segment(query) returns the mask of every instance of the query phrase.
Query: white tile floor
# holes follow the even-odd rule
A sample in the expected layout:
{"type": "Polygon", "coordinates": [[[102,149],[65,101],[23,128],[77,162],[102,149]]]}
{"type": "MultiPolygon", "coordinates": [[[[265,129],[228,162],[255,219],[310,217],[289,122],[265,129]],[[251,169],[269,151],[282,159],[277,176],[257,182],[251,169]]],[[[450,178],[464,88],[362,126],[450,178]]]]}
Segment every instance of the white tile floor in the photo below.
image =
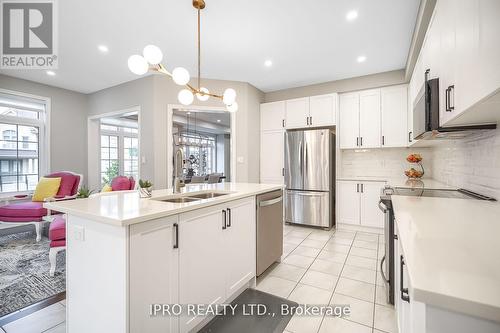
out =
{"type": "Polygon", "coordinates": [[[294,316],[288,325],[285,332],[296,333],[369,333],[396,332],[395,312],[393,306],[386,303],[385,290],[378,268],[377,259],[382,257],[384,250],[383,235],[361,232],[338,230],[326,231],[296,226],[284,225],[284,254],[282,262],[271,267],[258,279],[257,289],[301,303],[314,304],[346,304],[351,306],[351,315],[342,318],[334,317],[302,317],[294,316]]]}
{"type": "MultiPolygon", "coordinates": [[[[385,289],[378,270],[377,259],[383,255],[383,235],[346,231],[327,231],[287,225],[284,228],[284,260],[268,269],[258,281],[257,289],[301,303],[314,304],[347,304],[351,306],[351,315],[345,318],[331,317],[302,317],[294,316],[288,325],[285,332],[294,333],[369,333],[396,332],[395,314],[393,307],[385,302],[385,289]]],[[[65,332],[65,301],[61,301],[0,328],[0,333],[61,333],[65,332]]]]}

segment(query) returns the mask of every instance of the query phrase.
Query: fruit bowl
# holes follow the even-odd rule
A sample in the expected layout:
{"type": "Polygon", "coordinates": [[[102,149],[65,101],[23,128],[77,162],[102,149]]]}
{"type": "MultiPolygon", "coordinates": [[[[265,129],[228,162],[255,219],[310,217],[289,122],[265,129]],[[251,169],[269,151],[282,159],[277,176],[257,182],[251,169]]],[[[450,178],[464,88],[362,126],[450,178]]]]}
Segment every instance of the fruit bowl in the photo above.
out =
{"type": "Polygon", "coordinates": [[[422,160],[422,156],[419,154],[411,154],[406,157],[408,158],[406,158],[409,163],[420,163],[422,160]]]}
{"type": "Polygon", "coordinates": [[[419,171],[413,168],[409,169],[411,170],[407,170],[404,172],[407,177],[413,179],[417,179],[421,178],[424,174],[424,172],[423,171],[419,171]]]}

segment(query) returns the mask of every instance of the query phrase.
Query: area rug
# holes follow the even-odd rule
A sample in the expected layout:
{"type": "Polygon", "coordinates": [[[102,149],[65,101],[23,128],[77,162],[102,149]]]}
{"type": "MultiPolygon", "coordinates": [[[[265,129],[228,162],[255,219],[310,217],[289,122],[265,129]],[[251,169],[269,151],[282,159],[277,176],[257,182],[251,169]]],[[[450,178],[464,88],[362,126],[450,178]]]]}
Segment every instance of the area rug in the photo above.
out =
{"type": "Polygon", "coordinates": [[[257,332],[262,333],[279,333],[283,332],[293,315],[290,313],[282,313],[281,308],[282,304],[286,304],[290,307],[299,305],[297,303],[263,292],[253,289],[246,289],[243,293],[234,300],[231,304],[235,308],[235,312],[229,311],[225,314],[216,316],[205,326],[198,333],[253,333],[257,332]],[[258,304],[265,307],[266,311],[266,315],[258,315],[258,310],[250,310],[253,306],[258,304]]]}
{"type": "Polygon", "coordinates": [[[59,252],[57,256],[57,267],[54,277],[49,276],[49,241],[47,237],[42,237],[40,242],[35,242],[35,233],[30,231],[15,234],[0,236],[0,317],[16,311],[30,305],[65,291],[65,251],[59,252]]]}

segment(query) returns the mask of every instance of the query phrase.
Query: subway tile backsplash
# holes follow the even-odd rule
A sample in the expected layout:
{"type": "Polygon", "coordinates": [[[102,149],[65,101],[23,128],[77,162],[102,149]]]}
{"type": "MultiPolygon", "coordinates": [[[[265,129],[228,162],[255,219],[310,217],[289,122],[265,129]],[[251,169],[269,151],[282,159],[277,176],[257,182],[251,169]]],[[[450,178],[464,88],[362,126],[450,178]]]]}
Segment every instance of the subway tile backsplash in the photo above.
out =
{"type": "Polygon", "coordinates": [[[409,169],[413,166],[405,160],[410,153],[417,153],[422,155],[423,159],[423,165],[425,169],[425,177],[432,178],[432,150],[429,148],[386,148],[382,149],[341,150],[341,177],[367,176],[391,178],[405,177],[404,171],[409,169]]]}
{"type": "Polygon", "coordinates": [[[406,161],[406,156],[411,153],[420,153],[423,157],[423,163],[425,170],[425,178],[432,178],[451,186],[468,189],[500,200],[500,130],[486,131],[476,137],[457,141],[443,141],[430,148],[391,148],[364,150],[341,150],[340,177],[368,176],[392,178],[397,177],[404,177],[404,171],[410,168],[411,164],[406,161]]]}
{"type": "Polygon", "coordinates": [[[446,145],[433,148],[433,178],[444,183],[461,188],[465,188],[482,194],[494,197],[500,201],[500,129],[492,131],[486,131],[479,136],[472,139],[457,141],[446,145]]]}

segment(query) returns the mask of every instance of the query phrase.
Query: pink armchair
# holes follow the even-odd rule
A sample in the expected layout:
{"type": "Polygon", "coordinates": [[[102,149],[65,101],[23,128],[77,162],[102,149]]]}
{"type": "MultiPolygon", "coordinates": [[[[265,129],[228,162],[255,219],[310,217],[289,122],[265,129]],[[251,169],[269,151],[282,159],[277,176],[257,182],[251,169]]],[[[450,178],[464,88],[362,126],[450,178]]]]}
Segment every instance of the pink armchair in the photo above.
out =
{"type": "MultiPolygon", "coordinates": [[[[36,242],[40,241],[42,228],[44,222],[42,218],[52,213],[43,207],[43,202],[24,201],[17,203],[7,204],[0,207],[0,223],[8,223],[14,226],[32,224],[35,226],[36,234],[36,242]]],[[[83,179],[82,175],[73,173],[68,171],[63,171],[47,175],[46,177],[60,177],[61,181],[59,189],[55,197],[51,198],[46,198],[45,201],[55,201],[72,199],[76,198],[78,191],[79,190],[83,179]]]]}
{"type": "Polygon", "coordinates": [[[66,221],[64,215],[57,215],[51,223],[49,229],[49,233],[50,247],[49,254],[50,270],[49,272],[50,276],[54,276],[56,267],[57,259],[57,253],[61,251],[66,249],[66,238],[65,240],[66,232],[66,221]]]}
{"type": "Polygon", "coordinates": [[[113,178],[110,185],[112,189],[112,191],[134,190],[135,186],[135,181],[133,177],[120,176],[116,176],[118,177],[113,178]]]}

